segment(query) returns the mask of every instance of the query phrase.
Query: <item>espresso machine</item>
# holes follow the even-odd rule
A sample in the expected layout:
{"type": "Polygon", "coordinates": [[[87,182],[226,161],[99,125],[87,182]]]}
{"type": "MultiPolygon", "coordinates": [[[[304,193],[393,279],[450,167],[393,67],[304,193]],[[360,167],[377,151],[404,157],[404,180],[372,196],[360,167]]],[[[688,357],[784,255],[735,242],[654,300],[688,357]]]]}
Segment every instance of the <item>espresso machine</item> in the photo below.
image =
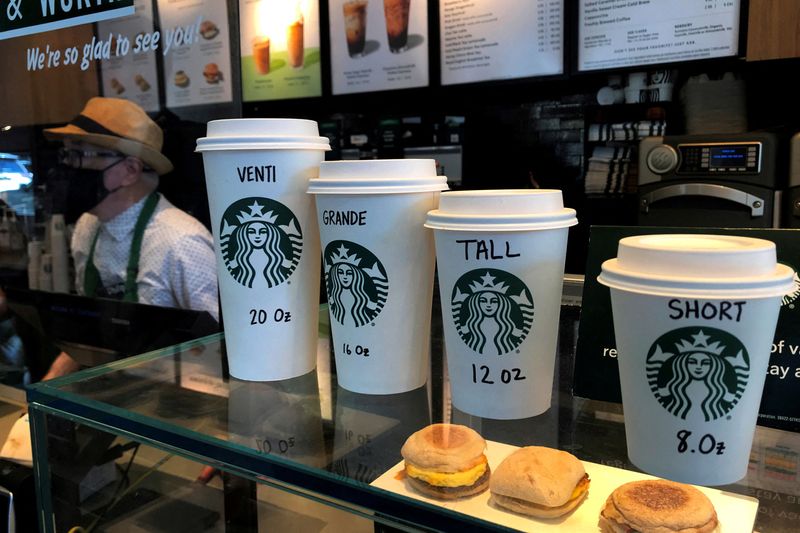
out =
{"type": "Polygon", "coordinates": [[[694,135],[651,137],[643,139],[640,144],[638,208],[638,224],[644,226],[731,227],[770,228],[779,226],[781,190],[785,185],[778,168],[778,140],[774,134],[759,132],[721,135],[694,135]]]}

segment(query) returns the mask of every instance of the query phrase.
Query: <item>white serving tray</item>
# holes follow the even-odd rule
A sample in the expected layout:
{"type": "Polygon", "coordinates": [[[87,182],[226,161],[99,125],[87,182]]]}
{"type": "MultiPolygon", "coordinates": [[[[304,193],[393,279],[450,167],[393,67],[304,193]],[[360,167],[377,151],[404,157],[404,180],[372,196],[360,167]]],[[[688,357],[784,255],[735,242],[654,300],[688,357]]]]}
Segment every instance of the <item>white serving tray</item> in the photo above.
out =
{"type": "MultiPolygon", "coordinates": [[[[619,486],[627,482],[655,478],[646,474],[583,461],[584,467],[591,480],[588,496],[578,508],[570,514],[557,519],[538,519],[502,510],[489,504],[489,491],[470,498],[451,501],[440,501],[421,495],[409,487],[404,479],[397,479],[398,474],[405,468],[402,460],[373,482],[372,486],[511,528],[523,531],[598,532],[599,515],[610,493],[619,486]]],[[[758,499],[701,486],[695,486],[707,495],[715,507],[720,523],[720,533],[752,533],[758,507],[758,499]]],[[[487,440],[487,459],[492,470],[496,469],[502,460],[519,447],[487,440]]]]}

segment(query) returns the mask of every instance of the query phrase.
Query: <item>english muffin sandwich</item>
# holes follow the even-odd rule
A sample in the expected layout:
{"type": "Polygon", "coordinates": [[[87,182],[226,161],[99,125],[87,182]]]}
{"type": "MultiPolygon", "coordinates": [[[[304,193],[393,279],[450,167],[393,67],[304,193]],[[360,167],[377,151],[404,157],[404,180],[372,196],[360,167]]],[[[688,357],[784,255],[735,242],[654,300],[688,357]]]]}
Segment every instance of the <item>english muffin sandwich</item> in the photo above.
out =
{"type": "Polygon", "coordinates": [[[182,70],[177,70],[174,75],[174,83],[177,87],[182,88],[188,87],[190,83],[190,79],[186,73],[182,70]]]}
{"type": "Polygon", "coordinates": [[[200,23],[199,32],[204,39],[209,40],[215,38],[219,33],[219,29],[213,21],[207,20],[200,23]]]}
{"type": "Polygon", "coordinates": [[[205,77],[205,81],[210,84],[217,84],[222,78],[222,74],[219,70],[217,63],[209,63],[204,66],[203,76],[205,77]]]}
{"type": "Polygon", "coordinates": [[[493,474],[490,484],[491,500],[496,506],[519,513],[541,518],[556,518],[571,512],[583,501],[588,493],[590,481],[580,460],[567,452],[545,447],[530,446],[519,449],[504,459],[493,474]]]}
{"type": "Polygon", "coordinates": [[[481,493],[488,488],[490,473],[490,469],[484,452],[486,444],[483,438],[475,431],[465,426],[449,424],[432,424],[411,435],[400,450],[405,462],[406,479],[411,486],[423,494],[440,499],[456,499],[481,493]]]}
{"type": "Polygon", "coordinates": [[[600,527],[604,533],[627,533],[634,531],[641,533],[667,533],[671,532],[690,533],[710,533],[718,528],[718,519],[712,503],[702,492],[691,486],[665,480],[645,480],[625,484],[614,490],[608,498],[600,516],[600,527]]]}

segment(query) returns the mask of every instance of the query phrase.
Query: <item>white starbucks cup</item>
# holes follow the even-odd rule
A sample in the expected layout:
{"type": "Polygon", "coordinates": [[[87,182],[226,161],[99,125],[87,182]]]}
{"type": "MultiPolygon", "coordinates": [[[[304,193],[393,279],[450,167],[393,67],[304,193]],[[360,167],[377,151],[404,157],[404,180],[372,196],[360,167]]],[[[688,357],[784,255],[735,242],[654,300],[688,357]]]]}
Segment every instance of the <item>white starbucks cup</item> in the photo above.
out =
{"type": "Polygon", "coordinates": [[[634,465],[649,473],[682,482],[706,485],[718,485],[736,482],[746,475],[752,442],[782,296],[792,288],[793,269],[777,263],[774,242],[738,236],[704,235],[646,235],[624,238],[619,242],[618,257],[604,262],[598,281],[610,288],[629,458],[634,465]]]}
{"type": "Polygon", "coordinates": [[[453,405],[468,414],[495,419],[518,419],[538,415],[549,409],[551,402],[568,228],[577,223],[574,209],[564,208],[560,190],[485,190],[442,193],[439,209],[429,213],[426,226],[434,229],[448,368],[453,405]]]}
{"type": "Polygon", "coordinates": [[[318,179],[311,180],[308,190],[316,200],[338,383],[346,390],[366,394],[397,394],[421,387],[427,380],[430,346],[430,327],[435,255],[432,234],[423,226],[427,212],[437,207],[441,189],[447,189],[446,177],[436,175],[435,160],[396,160],[322,162],[318,179]]]}
{"type": "Polygon", "coordinates": [[[306,193],[309,179],[316,177],[325,152],[330,149],[328,139],[319,135],[316,121],[285,119],[232,119],[208,122],[207,137],[198,139],[197,150],[203,154],[212,228],[216,247],[218,277],[230,374],[238,379],[254,381],[283,380],[303,375],[314,369],[316,360],[319,289],[319,239],[313,202],[306,193]]]}

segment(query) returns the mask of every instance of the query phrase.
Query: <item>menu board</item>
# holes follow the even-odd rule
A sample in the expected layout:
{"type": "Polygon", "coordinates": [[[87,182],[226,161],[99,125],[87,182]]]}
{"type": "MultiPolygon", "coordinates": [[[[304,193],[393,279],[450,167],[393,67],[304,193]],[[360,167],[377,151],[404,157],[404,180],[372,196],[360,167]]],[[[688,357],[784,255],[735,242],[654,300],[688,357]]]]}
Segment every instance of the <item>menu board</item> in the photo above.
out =
{"type": "Polygon", "coordinates": [[[239,0],[243,101],[256,101],[321,96],[321,74],[319,20],[319,2],[310,0],[239,0]]]}
{"type": "Polygon", "coordinates": [[[564,0],[506,0],[502,2],[487,0],[441,0],[440,5],[441,57],[441,81],[445,85],[492,80],[559,74],[563,72],[563,48],[564,0]]]}
{"type": "Polygon", "coordinates": [[[740,7],[740,0],[580,0],[579,19],[578,69],[584,71],[732,56],[738,54],[740,7]]]}
{"type": "Polygon", "coordinates": [[[153,50],[144,51],[143,47],[136,48],[136,38],[154,32],[152,0],[135,0],[134,5],[135,10],[134,15],[97,23],[97,33],[100,39],[112,39],[112,50],[117,51],[116,41],[122,38],[127,39],[133,44],[132,49],[128,54],[112,54],[111,58],[102,60],[101,65],[102,95],[109,97],[124,98],[136,103],[148,112],[157,112],[160,108],[156,58],[153,50]]]}
{"type": "Polygon", "coordinates": [[[216,0],[157,0],[162,31],[160,49],[164,57],[164,79],[167,107],[177,107],[227,102],[232,100],[229,35],[227,3],[216,0]]]}
{"type": "Polygon", "coordinates": [[[427,0],[328,0],[330,29],[331,73],[333,94],[341,94],[428,86],[428,35],[427,0]]]}

